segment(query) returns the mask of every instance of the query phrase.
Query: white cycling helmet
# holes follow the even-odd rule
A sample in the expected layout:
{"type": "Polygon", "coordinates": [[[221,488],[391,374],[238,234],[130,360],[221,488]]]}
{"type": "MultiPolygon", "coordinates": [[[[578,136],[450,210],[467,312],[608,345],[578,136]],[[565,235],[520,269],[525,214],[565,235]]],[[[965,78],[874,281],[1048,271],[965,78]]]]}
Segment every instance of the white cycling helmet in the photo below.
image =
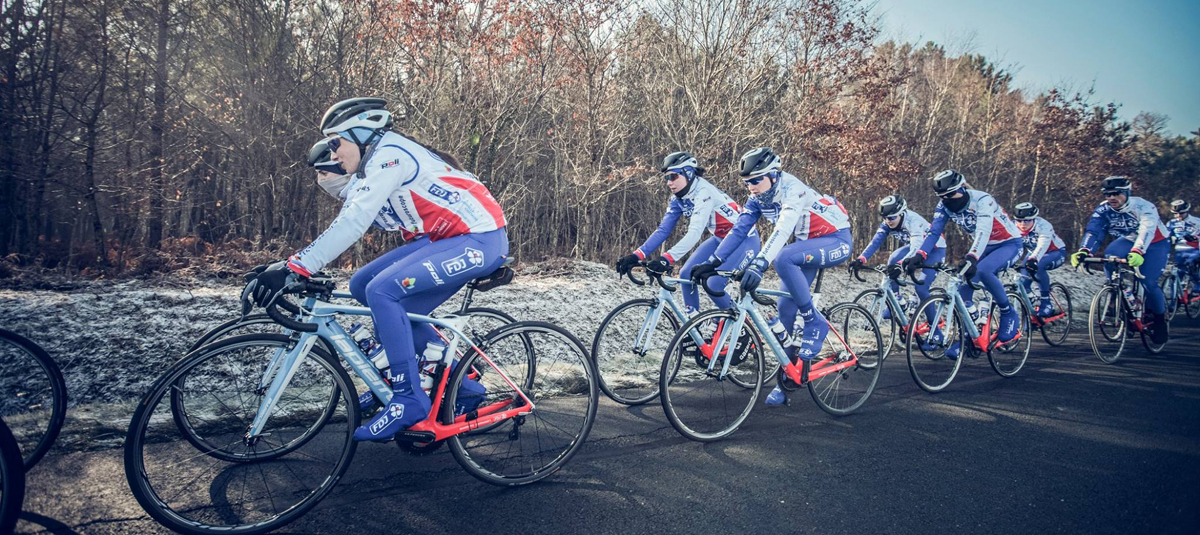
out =
{"type": "Polygon", "coordinates": [[[337,102],[327,110],[321,120],[320,126],[322,133],[326,135],[346,133],[361,147],[368,145],[386,129],[392,125],[392,114],[386,110],[386,101],[380,98],[370,97],[358,97],[337,102]],[[371,134],[362,139],[360,135],[356,134],[356,129],[370,130],[371,134]]]}
{"type": "Polygon", "coordinates": [[[766,175],[781,169],[781,160],[769,147],[759,147],[744,154],[741,159],[740,166],[740,176],[744,178],[751,178],[766,175]]]}

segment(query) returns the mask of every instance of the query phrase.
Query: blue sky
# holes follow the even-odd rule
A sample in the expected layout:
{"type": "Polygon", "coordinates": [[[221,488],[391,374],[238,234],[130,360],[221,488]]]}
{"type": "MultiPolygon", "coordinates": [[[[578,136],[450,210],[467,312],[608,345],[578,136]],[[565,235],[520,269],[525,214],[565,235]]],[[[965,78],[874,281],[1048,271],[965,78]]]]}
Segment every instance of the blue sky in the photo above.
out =
{"type": "Polygon", "coordinates": [[[1182,136],[1200,128],[1200,0],[1090,0],[877,0],[874,12],[880,16],[885,38],[921,43],[929,40],[949,45],[974,35],[973,53],[982,54],[1002,66],[1015,64],[1019,68],[1014,78],[1018,86],[1041,92],[1057,85],[1083,91],[1094,83],[1096,103],[1111,102],[1121,104],[1120,118],[1127,121],[1143,110],[1169,115],[1168,131],[1182,136]]]}

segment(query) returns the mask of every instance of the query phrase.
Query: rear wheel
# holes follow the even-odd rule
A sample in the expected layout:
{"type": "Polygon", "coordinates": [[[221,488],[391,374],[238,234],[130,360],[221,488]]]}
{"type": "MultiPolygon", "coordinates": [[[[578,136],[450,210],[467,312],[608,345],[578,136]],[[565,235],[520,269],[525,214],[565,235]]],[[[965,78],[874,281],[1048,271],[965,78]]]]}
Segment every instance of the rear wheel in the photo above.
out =
{"type": "Polygon", "coordinates": [[[883,346],[883,359],[887,359],[899,336],[899,331],[904,327],[899,322],[895,314],[891,314],[891,318],[884,318],[884,312],[888,310],[889,306],[882,291],[878,289],[862,291],[854,300],[854,304],[861,306],[873,319],[880,333],[883,346]]]}
{"type": "Polygon", "coordinates": [[[1089,310],[1089,341],[1096,356],[1105,363],[1113,363],[1119,358],[1126,342],[1128,331],[1127,313],[1118,288],[1106,285],[1099,290],[1092,300],[1089,310]]]}
{"type": "MultiPolygon", "coordinates": [[[[1016,375],[1023,367],[1027,360],[1032,343],[1030,312],[1023,300],[1015,293],[1006,294],[1011,305],[1018,315],[1018,326],[1020,334],[1020,338],[1000,347],[998,340],[994,343],[988,352],[988,359],[995,372],[1004,377],[1011,377],[1016,375]]],[[[998,329],[1000,322],[999,306],[992,306],[992,323],[998,329]]]]}
{"type": "Polygon", "coordinates": [[[562,467],[583,445],[595,420],[599,391],[597,373],[582,343],[563,328],[544,322],[524,321],[510,324],[489,333],[481,345],[482,353],[472,349],[465,355],[449,381],[440,418],[447,425],[485,419],[490,415],[527,405],[514,386],[518,387],[534,405],[522,414],[483,424],[478,428],[445,439],[456,460],[473,476],[490,484],[508,486],[528,484],[548,476],[562,467]],[[476,381],[467,382],[475,370],[483,370],[476,381]],[[533,363],[529,356],[529,347],[533,349],[533,363]]]}
{"type": "Polygon", "coordinates": [[[1168,271],[1160,280],[1160,287],[1164,295],[1165,303],[1165,317],[1168,322],[1172,321],[1178,311],[1178,306],[1180,297],[1177,293],[1179,286],[1176,275],[1173,271],[1168,271]]]}
{"type": "Polygon", "coordinates": [[[831,327],[820,353],[813,359],[809,374],[808,390],[817,405],[828,413],[837,416],[843,416],[854,412],[870,397],[881,373],[881,365],[884,354],[884,344],[880,330],[871,314],[861,306],[849,302],[834,306],[824,313],[831,327]],[[840,370],[820,376],[822,368],[842,366],[840,370]]]}
{"type": "Polygon", "coordinates": [[[1189,319],[1195,319],[1200,318],[1200,296],[1197,292],[1200,290],[1188,277],[1186,281],[1181,281],[1180,285],[1183,296],[1186,301],[1186,314],[1189,319]]]}
{"type": "Polygon", "coordinates": [[[1050,287],[1051,291],[1051,299],[1057,315],[1047,318],[1039,318],[1041,335],[1050,346],[1059,346],[1064,343],[1071,331],[1073,319],[1073,309],[1070,294],[1067,288],[1060,283],[1052,283],[1050,287]]]}
{"type": "Polygon", "coordinates": [[[63,426],[67,407],[67,396],[64,378],[57,364],[45,350],[30,340],[10,331],[0,329],[0,418],[4,419],[19,444],[24,459],[25,471],[29,470],[49,451],[63,426]]]}

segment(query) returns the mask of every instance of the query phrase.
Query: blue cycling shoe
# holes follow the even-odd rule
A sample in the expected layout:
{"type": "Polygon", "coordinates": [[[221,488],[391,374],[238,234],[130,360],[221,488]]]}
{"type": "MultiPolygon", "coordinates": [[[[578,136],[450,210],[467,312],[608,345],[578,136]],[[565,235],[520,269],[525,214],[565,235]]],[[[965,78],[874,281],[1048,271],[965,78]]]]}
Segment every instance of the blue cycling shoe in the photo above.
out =
{"type": "Polygon", "coordinates": [[[1037,312],[1037,316],[1043,318],[1053,317],[1059,313],[1055,308],[1050,297],[1042,297],[1037,312]]]}
{"type": "Polygon", "coordinates": [[[932,333],[925,337],[924,341],[921,342],[919,347],[924,351],[928,352],[939,350],[944,342],[944,333],[940,328],[934,330],[932,333]]]}
{"type": "Polygon", "coordinates": [[[414,391],[409,387],[405,387],[403,391],[395,391],[391,400],[386,407],[368,422],[356,429],[353,435],[354,440],[365,441],[382,441],[389,440],[402,430],[427,419],[431,408],[431,404],[427,395],[422,391],[414,391]]]}
{"type": "Polygon", "coordinates": [[[787,402],[787,397],[785,392],[777,385],[767,396],[765,402],[766,405],[771,406],[785,405],[787,402]]]}
{"type": "Polygon", "coordinates": [[[1020,337],[1019,326],[1019,316],[1014,307],[1010,306],[1001,308],[1000,321],[1000,326],[998,332],[999,341],[1001,345],[1006,344],[1015,340],[1020,337]]]}
{"type": "Polygon", "coordinates": [[[957,341],[945,350],[944,355],[948,358],[952,359],[957,359],[961,353],[961,341],[957,341]]]}
{"type": "Polygon", "coordinates": [[[892,316],[891,314],[890,307],[885,305],[883,309],[881,317],[886,320],[890,320],[892,316]]]}
{"type": "Polygon", "coordinates": [[[368,390],[359,396],[358,401],[359,413],[366,413],[378,405],[377,399],[372,390],[368,390]]]}
{"type": "Polygon", "coordinates": [[[803,360],[810,360],[818,355],[829,332],[830,327],[827,321],[820,312],[810,307],[808,311],[801,311],[800,315],[804,320],[804,326],[802,334],[802,340],[796,355],[803,360]]]}

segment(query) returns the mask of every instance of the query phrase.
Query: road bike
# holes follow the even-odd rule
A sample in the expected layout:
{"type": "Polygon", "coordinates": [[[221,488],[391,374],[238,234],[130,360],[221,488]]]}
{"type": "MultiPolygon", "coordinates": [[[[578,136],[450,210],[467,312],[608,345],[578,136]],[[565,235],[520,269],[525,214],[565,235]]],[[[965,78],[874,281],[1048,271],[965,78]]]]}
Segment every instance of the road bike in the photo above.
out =
{"type": "MultiPolygon", "coordinates": [[[[1059,346],[1063,344],[1071,331],[1073,319],[1073,309],[1069,290],[1061,283],[1055,282],[1050,284],[1050,298],[1056,313],[1048,317],[1042,317],[1033,312],[1030,317],[1031,325],[1039,330],[1046,343],[1052,346],[1059,346]]],[[[1012,282],[1004,286],[1009,294],[1016,294],[1022,302],[1027,310],[1035,311],[1036,307],[1032,304],[1034,297],[1027,291],[1025,281],[1032,278],[1025,270],[1014,270],[1012,282]]]]}
{"type": "MultiPolygon", "coordinates": [[[[774,304],[766,294],[788,296],[782,291],[757,291],[741,294],[732,309],[712,309],[697,314],[680,327],[667,348],[660,371],[660,400],[670,423],[683,436],[696,441],[713,441],[729,436],[741,425],[758,402],[765,377],[765,346],[779,364],[781,381],[790,381],[797,387],[807,386],[816,404],[831,415],[843,416],[854,412],[868,399],[879,377],[883,345],[878,327],[866,309],[852,303],[842,303],[822,311],[830,326],[830,332],[818,354],[792,362],[756,305],[774,304]]],[[[720,275],[736,280],[741,276],[739,271],[718,271],[720,275]]],[[[705,288],[711,295],[724,295],[705,288]]]]}
{"type": "Polygon", "coordinates": [[[933,393],[945,389],[955,378],[965,358],[976,358],[985,353],[994,371],[1002,377],[1013,377],[1022,369],[1028,357],[1031,345],[1030,326],[1030,310],[1017,294],[1008,291],[1007,297],[1019,316],[1017,337],[1003,345],[998,338],[999,308],[990,298],[972,314],[958,290],[966,283],[973,291],[982,290],[982,286],[964,278],[959,270],[938,264],[934,269],[949,276],[945,295],[928,297],[918,305],[909,322],[908,332],[913,333],[906,345],[906,355],[910,372],[914,380],[923,390],[933,393]]]}
{"type": "Polygon", "coordinates": [[[1172,321],[1181,307],[1189,319],[1195,319],[1200,317],[1200,289],[1195,288],[1191,274],[1173,262],[1160,281],[1160,285],[1164,294],[1166,307],[1165,311],[1167,322],[1172,321]]]}
{"type": "MultiPolygon", "coordinates": [[[[284,293],[304,299],[296,316],[281,310],[282,298],[268,304],[265,312],[292,334],[259,333],[226,337],[188,354],[164,373],[138,404],[127,434],[124,454],[126,478],[137,501],[154,519],[173,530],[188,534],[261,533],[289,524],[324,499],[345,473],[358,444],[351,438],[361,419],[355,388],[339,357],[386,408],[392,390],[336,318],[371,314],[368,308],[330,303],[334,282],[315,278],[291,284],[284,293]],[[179,432],[179,414],[186,414],[192,434],[179,432]],[[180,397],[187,409],[177,411],[180,397]]],[[[395,440],[423,443],[445,442],[454,457],[470,475],[494,485],[513,486],[535,482],[559,470],[582,447],[594,422],[598,395],[597,376],[581,343],[561,327],[542,322],[516,322],[499,328],[476,340],[464,332],[465,318],[409,314],[409,321],[433,325],[447,345],[446,356],[432,371],[430,418],[398,434],[395,440]],[[470,388],[470,379],[484,388],[470,388]]]]}
{"type": "MultiPolygon", "coordinates": [[[[909,304],[900,302],[901,294],[892,289],[892,281],[903,287],[916,285],[915,274],[909,276],[909,280],[904,280],[904,277],[893,277],[888,274],[888,268],[883,266],[868,267],[859,268],[851,267],[851,275],[860,282],[869,282],[860,275],[860,269],[869,269],[880,274],[881,278],[878,288],[865,290],[856,296],[853,302],[865,308],[872,316],[883,331],[884,348],[882,360],[886,360],[897,341],[907,343],[907,332],[909,321],[909,315],[919,300],[915,295],[906,296],[909,304]]],[[[940,288],[931,288],[931,295],[945,295],[944,290],[940,288]]]]}
{"type": "Polygon", "coordinates": [[[1081,266],[1090,273],[1092,266],[1107,264],[1111,266],[1106,275],[1107,280],[1093,298],[1089,310],[1089,340],[1095,355],[1102,361],[1110,364],[1119,360],[1131,331],[1139,333],[1144,347],[1152,354],[1159,354],[1166,344],[1154,344],[1146,331],[1144,320],[1144,278],[1138,268],[1130,267],[1125,258],[1110,256],[1102,258],[1084,258],[1081,266]]]}

